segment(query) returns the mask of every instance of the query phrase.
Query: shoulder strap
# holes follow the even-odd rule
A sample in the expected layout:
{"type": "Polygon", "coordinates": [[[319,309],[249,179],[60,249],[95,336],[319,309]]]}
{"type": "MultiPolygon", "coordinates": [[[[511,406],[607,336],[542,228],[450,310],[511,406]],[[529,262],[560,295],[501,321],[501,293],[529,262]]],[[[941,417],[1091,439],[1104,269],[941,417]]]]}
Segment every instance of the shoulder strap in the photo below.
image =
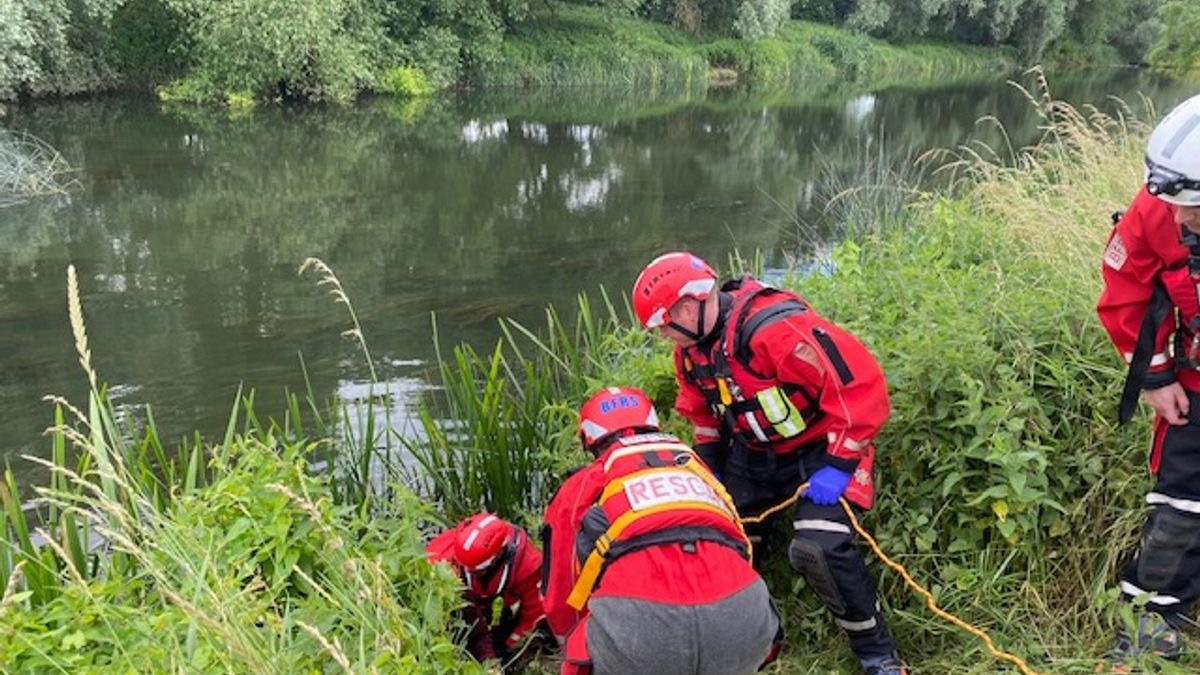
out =
{"type": "Polygon", "coordinates": [[[749,364],[753,355],[750,346],[753,336],[761,329],[775,322],[809,310],[808,306],[799,298],[773,287],[764,287],[755,291],[745,298],[733,322],[732,331],[734,342],[731,356],[749,370],[749,364]],[[756,298],[783,293],[785,297],[753,313],[749,312],[756,298]]]}

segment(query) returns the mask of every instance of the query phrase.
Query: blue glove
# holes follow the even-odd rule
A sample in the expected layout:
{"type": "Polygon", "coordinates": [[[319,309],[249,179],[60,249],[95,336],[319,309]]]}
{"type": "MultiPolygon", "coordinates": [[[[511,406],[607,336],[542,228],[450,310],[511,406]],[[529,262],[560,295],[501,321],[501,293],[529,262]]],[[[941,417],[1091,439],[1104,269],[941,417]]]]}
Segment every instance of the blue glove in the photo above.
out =
{"type": "Polygon", "coordinates": [[[804,495],[814,504],[827,506],[836,504],[850,482],[851,474],[831,466],[825,466],[813,473],[809,481],[809,486],[804,495]]]}

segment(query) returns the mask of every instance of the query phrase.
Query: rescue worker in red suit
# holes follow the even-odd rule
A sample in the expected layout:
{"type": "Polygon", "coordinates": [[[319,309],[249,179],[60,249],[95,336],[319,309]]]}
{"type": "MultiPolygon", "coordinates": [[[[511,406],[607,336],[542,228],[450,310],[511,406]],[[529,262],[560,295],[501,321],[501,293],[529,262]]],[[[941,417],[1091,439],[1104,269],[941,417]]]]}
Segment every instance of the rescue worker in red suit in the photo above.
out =
{"type": "Polygon", "coordinates": [[[533,638],[544,615],[538,587],[542,556],[523,529],[487,512],[469,517],[431,540],[426,548],[427,557],[432,563],[446,562],[452,565],[463,581],[465,605],[461,614],[468,628],[467,647],[480,662],[499,658],[505,665],[519,644],[533,638]],[[504,604],[500,617],[493,617],[493,604],[498,596],[504,604]]]}
{"type": "Polygon", "coordinates": [[[1147,653],[1175,659],[1184,651],[1180,631],[1200,591],[1200,369],[1200,298],[1196,295],[1200,276],[1200,99],[1198,95],[1178,105],[1153,130],[1146,149],[1146,182],[1123,215],[1118,214],[1103,255],[1102,269],[1104,288],[1097,304],[1098,315],[1117,349],[1130,366],[1119,416],[1122,423],[1131,417],[1139,396],[1155,411],[1149,467],[1156,481],[1145,501],[1151,506],[1138,553],[1122,572],[1120,587],[1125,599],[1147,598],[1136,631],[1119,630],[1109,659],[1113,672],[1128,672],[1130,658],[1147,653]]]}
{"type": "Polygon", "coordinates": [[[564,645],[562,675],[748,675],[772,659],[782,638],[779,620],[765,584],[749,562],[750,548],[729,497],[689,446],[660,431],[655,409],[646,395],[637,389],[609,387],[593,395],[580,410],[581,444],[596,460],[568,477],[547,506],[542,534],[544,551],[543,600],[550,628],[564,645]]]}
{"type": "MultiPolygon", "coordinates": [[[[808,486],[792,512],[794,533],[788,551],[790,565],[803,576],[843,629],[866,675],[901,675],[906,672],[878,604],[876,591],[839,500],[844,496],[856,509],[869,509],[874,501],[873,439],[890,414],[885,378],[876,360],[854,336],[823,318],[795,294],[762,285],[748,276],[717,289],[717,275],[707,263],[688,252],[674,252],[653,260],[636,280],[631,297],[639,322],[674,342],[678,393],[675,408],[693,424],[695,450],[722,480],[744,519],[754,517],[792,497],[805,482],[808,486]]],[[[763,535],[765,523],[747,529],[754,539],[763,535]]]]}

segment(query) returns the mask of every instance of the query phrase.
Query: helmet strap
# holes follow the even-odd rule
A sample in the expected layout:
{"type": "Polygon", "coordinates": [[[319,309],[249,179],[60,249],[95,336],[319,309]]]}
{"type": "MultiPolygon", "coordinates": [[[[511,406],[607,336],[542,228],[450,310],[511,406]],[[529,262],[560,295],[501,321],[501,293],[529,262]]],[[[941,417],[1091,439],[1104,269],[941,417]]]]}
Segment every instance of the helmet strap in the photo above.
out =
{"type": "Polygon", "coordinates": [[[706,299],[702,299],[698,301],[698,318],[696,324],[696,331],[692,331],[673,321],[668,322],[666,325],[691,340],[700,341],[704,336],[706,332],[704,329],[706,299]]]}

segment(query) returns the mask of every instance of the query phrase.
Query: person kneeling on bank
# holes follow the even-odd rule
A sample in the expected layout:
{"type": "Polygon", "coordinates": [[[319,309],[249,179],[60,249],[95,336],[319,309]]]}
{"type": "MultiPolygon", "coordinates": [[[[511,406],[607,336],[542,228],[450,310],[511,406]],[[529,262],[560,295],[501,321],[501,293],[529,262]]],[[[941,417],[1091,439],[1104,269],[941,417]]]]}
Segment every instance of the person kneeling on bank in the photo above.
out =
{"type": "Polygon", "coordinates": [[[729,496],[689,446],[662,432],[650,398],[636,388],[608,387],[593,395],[581,409],[579,430],[583,446],[595,460],[567,478],[546,508],[543,530],[543,603],[551,630],[564,645],[563,675],[748,675],[773,659],[782,641],[779,617],[763,581],[750,563],[750,546],[729,496]]]}
{"type": "Polygon", "coordinates": [[[464,584],[464,605],[460,614],[467,628],[466,645],[472,655],[481,662],[499,658],[504,673],[511,675],[525,665],[524,653],[537,654],[533,644],[522,652],[521,645],[530,640],[552,644],[545,626],[543,609],[538,587],[542,556],[523,529],[490,513],[483,512],[470,517],[434,538],[425,548],[430,563],[450,563],[464,584]]]}

